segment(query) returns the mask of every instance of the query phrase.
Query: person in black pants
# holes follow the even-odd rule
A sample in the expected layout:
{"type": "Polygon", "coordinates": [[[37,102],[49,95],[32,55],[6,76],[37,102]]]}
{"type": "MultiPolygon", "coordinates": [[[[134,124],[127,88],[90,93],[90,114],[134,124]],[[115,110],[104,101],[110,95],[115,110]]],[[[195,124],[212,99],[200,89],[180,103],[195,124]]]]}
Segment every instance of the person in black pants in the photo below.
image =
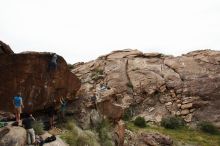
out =
{"type": "Polygon", "coordinates": [[[54,128],[54,117],[56,113],[55,106],[55,101],[49,106],[48,111],[49,121],[49,125],[50,127],[49,126],[50,129],[54,128]]]}
{"type": "Polygon", "coordinates": [[[97,110],[97,106],[96,103],[97,105],[96,101],[97,101],[96,93],[92,93],[94,94],[91,96],[91,101],[95,109],[97,110]]]}

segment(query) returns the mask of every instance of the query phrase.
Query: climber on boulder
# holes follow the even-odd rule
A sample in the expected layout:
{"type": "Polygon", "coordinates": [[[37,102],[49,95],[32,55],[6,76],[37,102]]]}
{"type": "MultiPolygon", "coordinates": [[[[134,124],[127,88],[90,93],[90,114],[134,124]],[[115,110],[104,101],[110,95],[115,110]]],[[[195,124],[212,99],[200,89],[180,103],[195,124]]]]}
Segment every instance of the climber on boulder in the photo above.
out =
{"type": "Polygon", "coordinates": [[[24,108],[23,101],[22,100],[21,93],[18,93],[17,96],[14,97],[13,102],[15,108],[16,120],[17,124],[19,124],[20,120],[20,115],[22,111],[22,108],[24,108]]]}
{"type": "Polygon", "coordinates": [[[60,104],[59,117],[63,119],[61,120],[65,120],[66,108],[67,104],[67,100],[65,100],[62,96],[60,99],[60,104]]]}
{"type": "Polygon", "coordinates": [[[91,97],[91,101],[94,106],[94,107],[97,111],[97,106],[96,103],[97,105],[96,100],[97,100],[96,93],[94,91],[91,97]]]}
{"type": "Polygon", "coordinates": [[[53,55],[52,58],[49,63],[49,71],[53,71],[57,69],[57,61],[58,57],[56,53],[51,54],[53,55]]]}
{"type": "Polygon", "coordinates": [[[54,127],[54,117],[56,113],[56,100],[53,100],[53,101],[49,107],[48,106],[47,112],[49,119],[49,129],[53,129],[54,127]]]}

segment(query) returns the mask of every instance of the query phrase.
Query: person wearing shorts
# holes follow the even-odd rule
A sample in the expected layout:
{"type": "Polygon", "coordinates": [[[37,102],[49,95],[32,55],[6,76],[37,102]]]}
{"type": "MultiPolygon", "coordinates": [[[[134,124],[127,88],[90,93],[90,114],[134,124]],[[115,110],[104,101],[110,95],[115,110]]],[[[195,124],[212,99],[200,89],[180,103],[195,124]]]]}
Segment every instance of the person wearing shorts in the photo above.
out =
{"type": "Polygon", "coordinates": [[[17,96],[14,97],[13,102],[15,110],[16,120],[16,121],[19,125],[20,119],[20,115],[22,111],[22,108],[24,108],[22,99],[21,94],[22,93],[18,93],[17,96]]]}

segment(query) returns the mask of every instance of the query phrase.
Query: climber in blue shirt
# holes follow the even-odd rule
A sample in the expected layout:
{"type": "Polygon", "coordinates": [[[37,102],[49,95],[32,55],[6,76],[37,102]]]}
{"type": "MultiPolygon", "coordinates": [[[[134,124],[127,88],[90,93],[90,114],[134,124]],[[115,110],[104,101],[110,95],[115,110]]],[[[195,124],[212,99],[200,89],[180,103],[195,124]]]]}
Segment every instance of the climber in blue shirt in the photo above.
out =
{"type": "Polygon", "coordinates": [[[16,114],[15,112],[16,116],[16,121],[19,125],[20,119],[20,115],[22,111],[22,108],[24,108],[23,101],[22,100],[21,93],[18,93],[17,96],[14,97],[13,102],[15,109],[16,114]]]}

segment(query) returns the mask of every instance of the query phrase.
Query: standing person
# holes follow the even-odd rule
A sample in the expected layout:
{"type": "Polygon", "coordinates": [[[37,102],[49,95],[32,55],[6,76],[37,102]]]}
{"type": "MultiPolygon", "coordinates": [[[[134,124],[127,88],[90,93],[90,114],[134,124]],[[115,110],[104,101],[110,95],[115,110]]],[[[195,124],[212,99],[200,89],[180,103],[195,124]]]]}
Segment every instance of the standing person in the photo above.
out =
{"type": "Polygon", "coordinates": [[[54,53],[51,60],[50,59],[49,66],[49,71],[52,71],[57,69],[57,59],[58,57],[56,53],[54,53]]]}
{"type": "Polygon", "coordinates": [[[64,98],[63,100],[63,97],[60,98],[61,108],[61,116],[64,121],[66,110],[67,102],[64,98]]]}
{"type": "Polygon", "coordinates": [[[20,119],[20,115],[22,111],[22,108],[24,108],[23,101],[22,100],[21,93],[18,93],[17,96],[14,97],[13,103],[15,108],[16,120],[16,121],[19,126],[20,119]]]}
{"type": "Polygon", "coordinates": [[[91,101],[97,111],[96,101],[97,99],[95,92],[93,92],[93,95],[91,97],[91,101]]]}
{"type": "Polygon", "coordinates": [[[30,146],[30,144],[35,144],[35,132],[32,125],[33,125],[33,121],[35,121],[34,116],[33,118],[32,114],[28,114],[26,118],[22,121],[22,124],[26,130],[27,134],[27,142],[30,146]]]}
{"type": "Polygon", "coordinates": [[[54,117],[56,112],[55,107],[56,100],[55,99],[51,105],[50,105],[48,109],[49,123],[49,127],[50,129],[54,128],[54,117]]]}

